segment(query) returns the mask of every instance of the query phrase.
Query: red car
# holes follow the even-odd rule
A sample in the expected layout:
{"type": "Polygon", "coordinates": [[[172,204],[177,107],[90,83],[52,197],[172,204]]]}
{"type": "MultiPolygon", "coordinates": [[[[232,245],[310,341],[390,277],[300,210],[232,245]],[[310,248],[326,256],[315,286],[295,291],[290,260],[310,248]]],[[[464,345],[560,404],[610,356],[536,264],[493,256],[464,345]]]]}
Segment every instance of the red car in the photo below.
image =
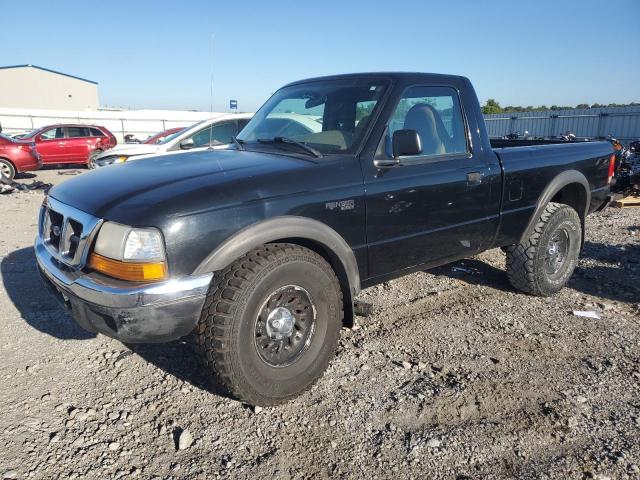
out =
{"type": "Polygon", "coordinates": [[[43,164],[84,164],[91,168],[93,167],[93,159],[105,150],[113,147],[118,143],[115,137],[106,127],[91,125],[67,124],[57,124],[39,128],[22,137],[20,139],[35,142],[36,148],[42,159],[43,164]]]}
{"type": "Polygon", "coordinates": [[[161,142],[171,135],[185,130],[185,127],[179,127],[177,128],[172,128],[159,132],[150,137],[142,143],[147,144],[156,144],[161,142]]]}
{"type": "Polygon", "coordinates": [[[36,170],[42,166],[42,162],[36,150],[34,142],[13,139],[0,135],[0,174],[12,181],[16,173],[25,171],[36,170]]]}

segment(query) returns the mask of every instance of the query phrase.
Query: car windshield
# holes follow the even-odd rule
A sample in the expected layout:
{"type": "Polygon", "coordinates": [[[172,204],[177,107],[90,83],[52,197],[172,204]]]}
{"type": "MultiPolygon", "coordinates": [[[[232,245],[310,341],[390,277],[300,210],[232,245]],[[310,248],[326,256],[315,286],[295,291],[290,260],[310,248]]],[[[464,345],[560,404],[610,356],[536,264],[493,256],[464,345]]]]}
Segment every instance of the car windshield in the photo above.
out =
{"type": "MultiPolygon", "coordinates": [[[[257,142],[282,138],[306,144],[322,154],[353,153],[358,149],[371,116],[384,93],[387,81],[362,78],[347,78],[336,80],[322,80],[303,83],[285,87],[276,92],[256,114],[236,138],[245,143],[257,142]]],[[[274,142],[279,148],[293,149],[291,143],[274,142]]]]}
{"type": "Polygon", "coordinates": [[[173,133],[161,140],[162,141],[155,142],[156,144],[161,145],[165,144],[169,142],[186,131],[186,128],[181,130],[173,133]]]}
{"type": "Polygon", "coordinates": [[[187,129],[181,129],[177,131],[170,134],[166,136],[162,136],[162,132],[158,134],[154,135],[142,143],[151,144],[162,144],[173,139],[186,130],[187,129]]]}
{"type": "Polygon", "coordinates": [[[173,140],[180,135],[184,134],[186,132],[191,131],[195,129],[209,120],[203,120],[201,121],[196,123],[186,128],[172,134],[165,138],[161,141],[156,144],[161,145],[163,145],[168,143],[173,140]]]}
{"type": "Polygon", "coordinates": [[[44,129],[40,128],[31,131],[27,133],[22,135],[21,138],[25,139],[34,137],[35,135],[43,130],[44,129]]]}

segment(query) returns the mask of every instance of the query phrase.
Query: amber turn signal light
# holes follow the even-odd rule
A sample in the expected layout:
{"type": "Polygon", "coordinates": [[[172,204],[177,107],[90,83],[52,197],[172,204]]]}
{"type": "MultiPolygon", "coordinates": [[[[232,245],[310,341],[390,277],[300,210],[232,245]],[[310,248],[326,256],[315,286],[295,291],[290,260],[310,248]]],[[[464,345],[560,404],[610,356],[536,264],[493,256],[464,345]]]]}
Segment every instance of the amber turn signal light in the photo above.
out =
{"type": "Polygon", "coordinates": [[[134,282],[157,281],[166,279],[166,266],[164,262],[147,263],[133,262],[125,262],[105,257],[95,253],[92,253],[89,260],[89,267],[96,271],[115,278],[134,282]]]}

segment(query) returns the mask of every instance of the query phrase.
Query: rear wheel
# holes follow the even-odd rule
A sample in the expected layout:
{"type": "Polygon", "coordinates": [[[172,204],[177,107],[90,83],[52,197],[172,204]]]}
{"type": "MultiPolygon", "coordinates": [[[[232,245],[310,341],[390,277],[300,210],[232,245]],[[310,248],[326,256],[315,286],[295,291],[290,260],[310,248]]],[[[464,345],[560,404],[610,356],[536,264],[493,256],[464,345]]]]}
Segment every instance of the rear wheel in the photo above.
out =
{"type": "Polygon", "coordinates": [[[272,405],[284,402],[307,390],[323,373],[334,354],[343,317],[341,288],[331,266],[318,254],[300,246],[289,244],[268,244],[251,251],[214,277],[195,335],[195,341],[207,367],[234,397],[253,405],[272,405]]]}
{"type": "Polygon", "coordinates": [[[547,205],[529,237],[519,244],[506,247],[506,260],[508,277],[511,284],[516,288],[527,293],[540,296],[550,296],[562,289],[572,275],[577,263],[582,237],[582,228],[579,216],[575,210],[567,205],[552,202],[547,205]]]}
{"type": "Polygon", "coordinates": [[[11,162],[5,159],[0,158],[0,175],[5,179],[9,181],[13,181],[16,173],[16,169],[11,162]]]}
{"type": "Polygon", "coordinates": [[[98,166],[95,163],[95,161],[100,154],[102,153],[102,150],[93,150],[88,157],[87,166],[90,169],[94,169],[98,166]]]}

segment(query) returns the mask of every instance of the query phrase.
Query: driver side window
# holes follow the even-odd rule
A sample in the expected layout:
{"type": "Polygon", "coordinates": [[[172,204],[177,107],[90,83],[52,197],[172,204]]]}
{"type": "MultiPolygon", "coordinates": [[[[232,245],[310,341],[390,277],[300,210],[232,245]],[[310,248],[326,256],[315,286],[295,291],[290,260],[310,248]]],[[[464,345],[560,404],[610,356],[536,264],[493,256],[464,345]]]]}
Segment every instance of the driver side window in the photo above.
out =
{"type": "Polygon", "coordinates": [[[65,138],[64,137],[63,127],[58,127],[47,130],[40,134],[40,138],[43,140],[49,140],[65,138]]]}
{"type": "Polygon", "coordinates": [[[388,128],[387,145],[386,152],[391,153],[391,142],[394,132],[398,130],[415,130],[420,138],[423,152],[417,156],[429,156],[468,152],[467,139],[457,92],[453,89],[448,87],[428,87],[416,86],[408,89],[399,102],[389,122],[388,128]]]}
{"type": "Polygon", "coordinates": [[[211,126],[196,133],[191,137],[194,143],[194,147],[205,147],[211,145],[222,145],[232,142],[232,136],[234,136],[236,132],[236,127],[234,122],[228,122],[211,126]]]}

